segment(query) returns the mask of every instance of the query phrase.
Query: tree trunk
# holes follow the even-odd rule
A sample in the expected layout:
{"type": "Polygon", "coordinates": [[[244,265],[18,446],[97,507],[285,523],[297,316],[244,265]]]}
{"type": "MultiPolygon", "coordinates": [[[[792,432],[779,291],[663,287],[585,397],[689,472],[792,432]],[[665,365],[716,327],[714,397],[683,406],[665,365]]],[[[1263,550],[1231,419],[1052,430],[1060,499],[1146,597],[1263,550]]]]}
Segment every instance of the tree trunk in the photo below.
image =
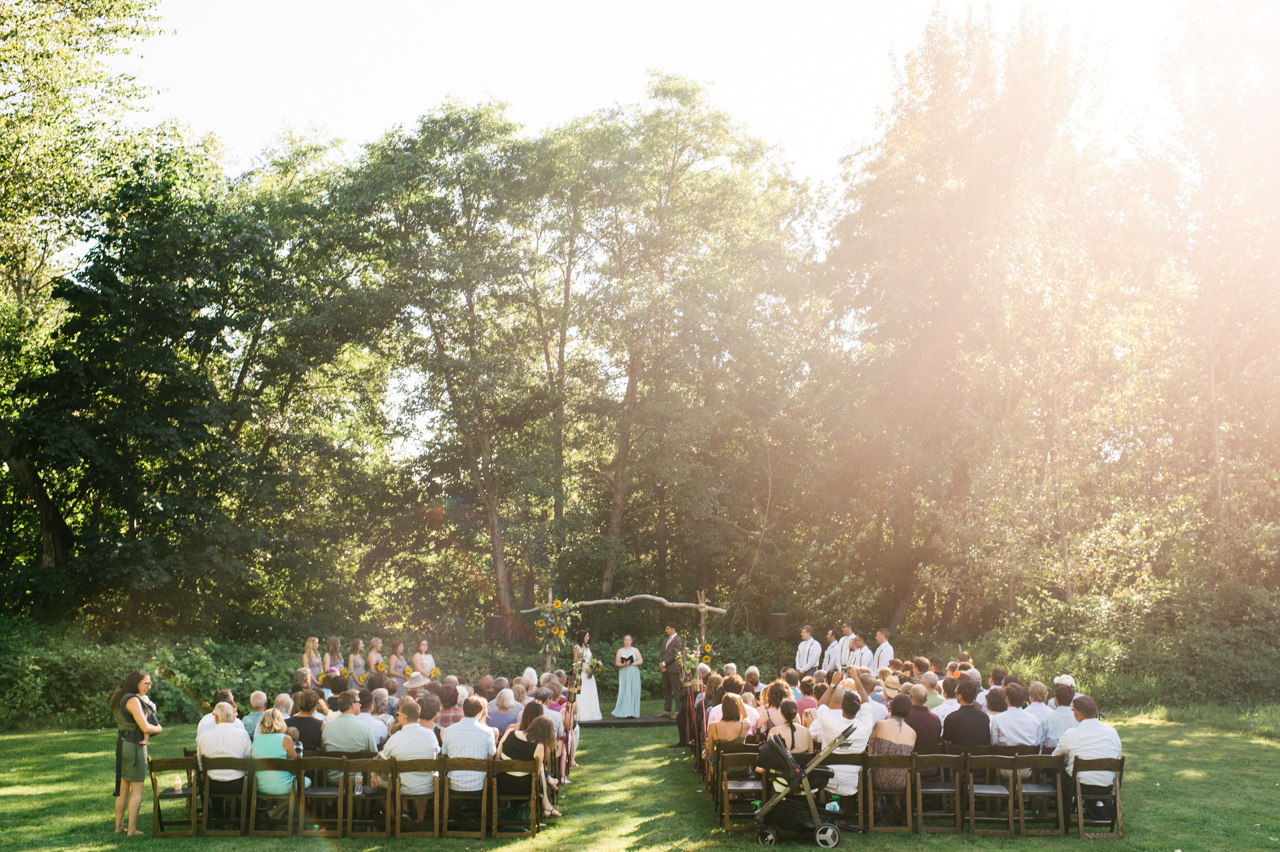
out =
{"type": "Polygon", "coordinates": [[[75,541],[74,533],[58,511],[43,484],[38,472],[27,458],[12,456],[12,435],[6,423],[0,420],[0,454],[15,479],[23,488],[36,505],[40,521],[42,548],[40,567],[47,570],[66,563],[72,554],[75,541]]]}
{"type": "Polygon", "coordinates": [[[627,383],[618,424],[616,451],[612,474],[612,497],[607,538],[607,557],[601,585],[602,595],[606,597],[612,595],[615,572],[621,551],[621,531],[628,493],[628,468],[631,443],[631,429],[636,405],[641,357],[636,347],[630,347],[627,374],[627,383]]]}

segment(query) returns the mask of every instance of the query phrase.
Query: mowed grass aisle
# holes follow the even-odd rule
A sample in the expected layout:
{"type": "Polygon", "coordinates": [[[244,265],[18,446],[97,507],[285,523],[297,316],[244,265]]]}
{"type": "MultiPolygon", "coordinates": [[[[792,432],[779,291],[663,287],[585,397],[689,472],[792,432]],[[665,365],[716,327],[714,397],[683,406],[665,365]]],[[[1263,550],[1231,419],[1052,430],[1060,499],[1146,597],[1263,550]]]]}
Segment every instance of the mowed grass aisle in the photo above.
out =
{"type": "MultiPolygon", "coordinates": [[[[671,727],[634,730],[598,729],[585,732],[580,756],[581,764],[561,802],[565,816],[530,841],[330,841],[318,839],[209,838],[158,840],[114,836],[111,791],[114,732],[47,731],[0,736],[0,850],[58,849],[109,850],[140,846],[181,852],[199,849],[309,850],[410,849],[425,846],[446,850],[497,848],[513,850],[679,850],[756,848],[754,833],[721,833],[685,751],[667,747],[676,734],[671,727]]],[[[869,850],[1018,848],[1022,850],[1092,848],[1115,850],[1280,850],[1280,744],[1275,740],[1138,717],[1110,719],[1120,730],[1129,764],[1124,789],[1126,839],[1119,841],[1081,841],[1073,837],[996,839],[961,836],[907,836],[847,835],[840,848],[869,850]]],[[[153,756],[174,756],[193,741],[194,726],[174,726],[153,744],[153,756]]],[[[784,833],[782,848],[815,849],[812,840],[784,833]]],[[[149,792],[142,809],[141,828],[149,834],[152,825],[149,792]]]]}

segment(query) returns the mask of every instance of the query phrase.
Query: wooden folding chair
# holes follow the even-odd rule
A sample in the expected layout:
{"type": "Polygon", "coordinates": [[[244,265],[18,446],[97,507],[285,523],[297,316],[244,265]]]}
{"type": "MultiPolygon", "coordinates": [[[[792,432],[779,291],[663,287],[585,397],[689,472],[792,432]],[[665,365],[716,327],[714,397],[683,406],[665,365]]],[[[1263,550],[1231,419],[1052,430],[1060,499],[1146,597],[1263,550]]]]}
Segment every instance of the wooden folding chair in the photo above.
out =
{"type": "Polygon", "coordinates": [[[865,776],[868,815],[867,830],[888,833],[909,833],[914,830],[913,807],[914,782],[913,755],[867,755],[865,776]],[[901,798],[905,814],[905,822],[901,825],[877,825],[875,819],[878,796],[884,796],[887,800],[901,798]],[[906,781],[904,787],[891,789],[877,789],[873,780],[876,769],[897,770],[905,770],[906,781]]]}
{"type": "Polygon", "coordinates": [[[375,759],[347,759],[345,771],[348,776],[346,807],[347,836],[353,838],[389,838],[391,828],[389,785],[384,784],[374,787],[372,783],[372,775],[376,772],[386,772],[388,768],[386,761],[375,759]],[[357,778],[362,778],[362,783],[357,784],[357,778]]]}
{"type": "Polygon", "coordinates": [[[202,834],[206,836],[241,836],[245,830],[247,793],[252,764],[248,758],[204,757],[201,760],[201,773],[204,796],[203,805],[202,834]],[[242,773],[237,793],[214,792],[211,788],[209,772],[219,770],[235,770],[242,773]],[[225,820],[220,818],[211,822],[211,806],[215,803],[220,804],[234,814],[225,820]]]}
{"type": "Polygon", "coordinates": [[[440,837],[440,785],[447,782],[442,775],[438,776],[432,793],[425,796],[417,796],[403,793],[403,775],[416,772],[438,773],[441,766],[440,760],[434,759],[391,760],[392,799],[395,816],[395,834],[398,838],[421,837],[440,837]]]}
{"type": "MultiPolygon", "coordinates": [[[[827,767],[852,766],[857,768],[859,775],[858,792],[853,796],[844,795],[840,797],[841,813],[845,822],[853,825],[860,831],[867,829],[866,814],[867,807],[866,776],[867,755],[863,753],[849,754],[834,752],[826,757],[821,765],[827,767]],[[851,814],[857,819],[852,824],[848,818],[851,814]],[[852,809],[848,803],[851,798],[853,802],[852,809]]],[[[829,799],[833,795],[828,792],[824,796],[829,799]]]]}
{"type": "Polygon", "coordinates": [[[491,761],[487,759],[441,757],[441,775],[437,785],[441,795],[441,813],[439,819],[442,837],[464,837],[484,839],[486,835],[489,801],[488,795],[489,783],[487,776],[491,761]],[[469,791],[456,790],[448,776],[457,771],[486,772],[486,778],[481,781],[482,786],[479,790],[469,791]],[[479,804],[478,820],[456,820],[458,826],[470,824],[475,827],[470,830],[459,827],[455,828],[454,810],[468,804],[479,804]]]}
{"type": "Polygon", "coordinates": [[[1018,808],[1019,833],[1025,836],[1050,835],[1063,835],[1066,830],[1063,790],[1064,760],[1063,756],[1043,755],[1018,755],[1015,759],[1016,775],[1015,798],[1018,808]],[[1026,822],[1039,823],[1054,822],[1054,827],[1027,830],[1026,822]],[[1022,774],[1028,774],[1030,778],[1023,780],[1022,774]],[[1053,809],[1051,814],[1048,806],[1052,801],[1053,809]]]}
{"type": "Polygon", "coordinates": [[[966,769],[968,796],[968,816],[971,835],[1014,836],[1013,810],[1014,766],[1015,757],[1004,755],[988,755],[969,753],[966,769]],[[976,805],[980,802],[995,808],[996,816],[979,815],[976,805]],[[1005,829],[979,828],[979,824],[993,824],[1001,822],[1006,824],[1005,829]],[[995,782],[1003,778],[1003,785],[995,782]],[[999,816],[1002,811],[1006,816],[999,816]]]}
{"type": "Polygon", "coordinates": [[[536,835],[542,810],[542,800],[538,788],[538,774],[541,768],[537,762],[505,759],[495,759],[491,765],[491,836],[495,838],[532,836],[536,835]],[[503,793],[499,786],[499,779],[505,773],[524,773],[529,783],[521,786],[520,792],[503,793]],[[514,817],[502,818],[501,811],[504,805],[517,811],[528,808],[528,817],[514,817]],[[519,830],[509,829],[513,826],[520,826],[519,830]]]}
{"type": "Polygon", "coordinates": [[[755,809],[750,803],[761,798],[763,793],[762,782],[754,772],[759,749],[753,748],[749,751],[722,751],[718,759],[718,772],[720,779],[720,805],[723,828],[727,831],[755,831],[755,809]],[[746,825],[734,820],[750,820],[746,825]],[[746,771],[750,771],[750,777],[743,777],[746,771]]]}
{"type": "Polygon", "coordinates": [[[199,772],[197,760],[193,757],[149,759],[149,771],[153,792],[153,837],[196,836],[198,819],[200,812],[196,778],[199,772]],[[184,818],[179,824],[185,827],[170,827],[179,821],[171,820],[167,827],[162,810],[162,802],[184,801],[184,818]],[[175,778],[179,783],[171,783],[175,778]]]}
{"type": "Polygon", "coordinates": [[[313,778],[310,788],[304,785],[300,792],[299,807],[299,837],[341,837],[344,825],[347,776],[345,772],[346,758],[339,757],[304,756],[298,760],[298,772],[313,778]],[[329,773],[338,773],[336,785],[328,783],[329,773]]]}
{"type": "Polygon", "coordinates": [[[1121,786],[1124,764],[1124,757],[1088,759],[1074,758],[1072,768],[1072,783],[1079,835],[1083,839],[1123,838],[1121,799],[1121,786]],[[1111,793],[1083,793],[1080,774],[1091,771],[1107,771],[1115,773],[1111,793]],[[1091,803],[1097,803],[1111,810],[1110,819],[1089,816],[1087,812],[1091,803]],[[1109,830],[1102,832],[1085,832],[1086,826],[1104,826],[1109,830]]]}
{"type": "Polygon", "coordinates": [[[964,769],[964,756],[935,752],[930,754],[917,754],[915,762],[915,779],[917,831],[921,833],[960,833],[963,829],[963,809],[961,803],[961,785],[964,769]],[[950,825],[928,825],[925,820],[936,820],[949,819],[950,825]],[[936,807],[925,809],[931,801],[937,803],[936,807]]]}
{"type": "Polygon", "coordinates": [[[253,760],[255,771],[253,780],[250,786],[251,806],[248,827],[248,836],[269,837],[288,837],[292,835],[297,788],[300,783],[296,758],[258,758],[253,760]],[[287,771],[294,775],[291,789],[284,795],[262,793],[259,788],[256,774],[257,770],[266,771],[287,771]],[[263,816],[267,817],[268,824],[262,825],[259,820],[259,810],[260,802],[265,802],[269,808],[285,803],[287,810],[287,814],[284,820],[271,820],[264,810],[263,816]]]}

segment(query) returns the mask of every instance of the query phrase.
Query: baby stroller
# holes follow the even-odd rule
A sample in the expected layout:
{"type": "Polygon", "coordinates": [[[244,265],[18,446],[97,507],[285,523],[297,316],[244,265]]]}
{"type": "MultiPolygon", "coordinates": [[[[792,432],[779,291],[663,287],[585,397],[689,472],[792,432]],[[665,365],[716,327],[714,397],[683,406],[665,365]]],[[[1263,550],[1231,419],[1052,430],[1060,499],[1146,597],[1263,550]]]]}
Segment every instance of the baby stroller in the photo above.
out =
{"type": "Polygon", "coordinates": [[[834,775],[831,770],[819,764],[853,733],[855,727],[851,726],[816,754],[802,769],[779,734],[769,738],[759,749],[756,767],[768,770],[775,783],[773,795],[755,812],[758,842],[764,846],[776,846],[779,829],[803,832],[812,832],[816,843],[825,849],[839,846],[841,838],[839,815],[819,808],[814,794],[825,788],[834,775]]]}

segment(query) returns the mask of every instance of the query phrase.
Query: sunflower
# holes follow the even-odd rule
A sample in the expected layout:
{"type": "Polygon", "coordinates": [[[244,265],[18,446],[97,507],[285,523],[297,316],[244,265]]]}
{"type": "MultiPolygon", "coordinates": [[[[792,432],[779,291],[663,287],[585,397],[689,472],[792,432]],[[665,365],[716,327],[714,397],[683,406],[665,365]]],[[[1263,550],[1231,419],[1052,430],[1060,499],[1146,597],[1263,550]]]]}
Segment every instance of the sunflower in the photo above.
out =
{"type": "Polygon", "coordinates": [[[385,673],[387,671],[387,667],[385,662],[379,662],[375,667],[377,671],[385,673]]]}
{"type": "Polygon", "coordinates": [[[553,604],[553,608],[560,609],[562,606],[562,601],[560,600],[555,600],[553,604]]]}
{"type": "Polygon", "coordinates": [[[344,677],[350,677],[350,671],[343,667],[340,671],[340,675],[344,677]]]}
{"type": "Polygon", "coordinates": [[[711,659],[710,655],[704,655],[702,658],[702,662],[710,664],[711,660],[711,659]]]}
{"type": "Polygon", "coordinates": [[[546,622],[545,619],[539,619],[536,623],[537,626],[541,628],[546,626],[546,622]]]}
{"type": "Polygon", "coordinates": [[[358,682],[363,686],[366,682],[368,677],[367,673],[359,675],[358,682]]]}
{"type": "Polygon", "coordinates": [[[712,645],[709,643],[704,646],[705,653],[710,654],[713,649],[712,645]]]}
{"type": "Polygon", "coordinates": [[[438,680],[440,673],[440,669],[439,671],[438,667],[432,669],[430,676],[432,680],[438,680]]]}

